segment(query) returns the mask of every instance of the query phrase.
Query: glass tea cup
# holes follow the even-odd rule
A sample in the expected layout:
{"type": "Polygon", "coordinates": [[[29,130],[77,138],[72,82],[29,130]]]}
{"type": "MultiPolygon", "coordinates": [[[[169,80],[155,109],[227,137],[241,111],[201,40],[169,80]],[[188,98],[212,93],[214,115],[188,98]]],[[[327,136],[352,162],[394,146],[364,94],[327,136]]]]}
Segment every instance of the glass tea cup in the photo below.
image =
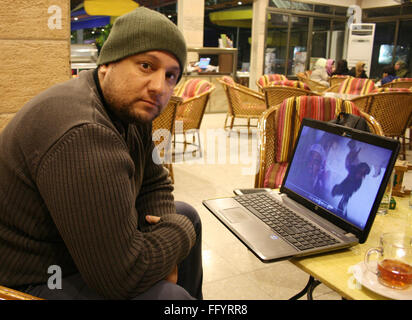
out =
{"type": "Polygon", "coordinates": [[[369,249],[365,255],[365,263],[369,271],[375,273],[379,282],[388,287],[398,289],[408,289],[412,284],[412,236],[401,233],[397,233],[384,233],[380,238],[380,242],[379,247],[369,249]],[[377,254],[376,266],[372,266],[371,255],[377,254]]]}

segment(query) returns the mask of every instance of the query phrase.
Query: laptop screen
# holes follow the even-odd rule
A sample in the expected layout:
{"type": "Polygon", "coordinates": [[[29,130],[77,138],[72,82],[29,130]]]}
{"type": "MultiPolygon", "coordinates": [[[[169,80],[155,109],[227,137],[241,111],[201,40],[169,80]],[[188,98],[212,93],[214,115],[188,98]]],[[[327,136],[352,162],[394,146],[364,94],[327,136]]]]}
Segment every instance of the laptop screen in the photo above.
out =
{"type": "Polygon", "coordinates": [[[341,219],[363,230],[365,227],[386,172],[392,160],[393,150],[382,147],[352,138],[350,134],[346,136],[322,130],[308,126],[302,126],[300,136],[295,149],[295,153],[289,167],[284,187],[325,209],[341,219]]]}
{"type": "Polygon", "coordinates": [[[198,65],[199,68],[202,69],[207,69],[208,65],[209,67],[210,62],[210,58],[200,58],[198,65]]]}

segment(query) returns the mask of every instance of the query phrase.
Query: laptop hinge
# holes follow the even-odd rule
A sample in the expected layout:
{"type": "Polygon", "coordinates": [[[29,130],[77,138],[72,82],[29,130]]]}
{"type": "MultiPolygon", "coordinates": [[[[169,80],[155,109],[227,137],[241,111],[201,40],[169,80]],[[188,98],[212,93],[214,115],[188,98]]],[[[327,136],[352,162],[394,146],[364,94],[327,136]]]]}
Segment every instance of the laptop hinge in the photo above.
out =
{"type": "Polygon", "coordinates": [[[346,233],[345,236],[348,237],[355,237],[355,235],[351,233],[346,233]]]}

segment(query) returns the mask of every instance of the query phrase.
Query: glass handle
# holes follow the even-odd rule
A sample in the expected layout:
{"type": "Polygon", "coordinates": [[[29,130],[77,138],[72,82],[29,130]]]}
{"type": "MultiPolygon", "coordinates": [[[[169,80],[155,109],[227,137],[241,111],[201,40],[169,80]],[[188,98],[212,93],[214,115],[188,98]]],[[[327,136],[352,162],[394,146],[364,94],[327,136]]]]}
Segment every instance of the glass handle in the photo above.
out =
{"type": "Polygon", "coordinates": [[[377,274],[377,268],[372,268],[370,264],[370,255],[374,253],[377,253],[380,257],[383,253],[383,249],[381,248],[372,248],[367,251],[367,252],[364,259],[364,262],[367,267],[369,271],[375,274],[377,274]]]}

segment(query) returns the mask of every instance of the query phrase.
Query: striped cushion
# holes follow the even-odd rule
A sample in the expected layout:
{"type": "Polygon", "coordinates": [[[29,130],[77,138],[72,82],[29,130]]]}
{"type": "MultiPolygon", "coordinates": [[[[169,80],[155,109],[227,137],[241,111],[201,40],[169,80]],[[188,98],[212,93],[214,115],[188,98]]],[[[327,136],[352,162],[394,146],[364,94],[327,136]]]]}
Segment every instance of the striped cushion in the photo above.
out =
{"type": "Polygon", "coordinates": [[[412,91],[408,88],[398,88],[384,87],[386,88],[380,87],[382,88],[376,88],[371,92],[374,93],[391,92],[410,92],[412,91]]]}
{"type": "Polygon", "coordinates": [[[297,137],[301,123],[303,118],[309,118],[324,121],[329,121],[335,118],[341,112],[351,113],[359,116],[360,112],[353,102],[328,97],[312,96],[302,96],[285,99],[279,108],[274,119],[276,131],[275,153],[275,163],[268,168],[265,173],[264,187],[273,188],[278,188],[281,183],[291,156],[295,141],[297,137]]]}
{"type": "Polygon", "coordinates": [[[342,82],[341,86],[339,88],[339,93],[344,94],[364,95],[370,93],[375,89],[375,85],[373,81],[369,79],[361,78],[349,78],[342,82]]]}
{"type": "Polygon", "coordinates": [[[284,163],[274,163],[270,165],[265,174],[264,181],[264,187],[267,188],[278,188],[281,184],[287,168],[288,164],[287,162],[282,162],[284,163]]]}
{"type": "Polygon", "coordinates": [[[278,74],[264,74],[266,75],[262,75],[259,79],[258,82],[260,86],[264,87],[268,85],[268,83],[275,81],[280,81],[287,80],[287,79],[284,75],[278,74]]]}
{"type": "Polygon", "coordinates": [[[232,77],[228,76],[223,76],[221,79],[226,83],[230,85],[235,85],[235,82],[232,77]]]}
{"type": "Polygon", "coordinates": [[[284,86],[292,87],[307,90],[311,91],[310,90],[309,86],[305,83],[301,81],[293,80],[285,80],[281,81],[275,81],[269,82],[267,86],[273,86],[277,85],[284,86]]]}
{"type": "Polygon", "coordinates": [[[391,82],[403,82],[405,81],[412,82],[412,78],[398,78],[396,79],[395,79],[391,82]]]}
{"type": "Polygon", "coordinates": [[[180,97],[184,100],[183,101],[198,95],[210,89],[211,85],[207,80],[203,80],[198,78],[194,78],[186,81],[183,86],[180,87],[176,94],[176,95],[180,97]]]}

